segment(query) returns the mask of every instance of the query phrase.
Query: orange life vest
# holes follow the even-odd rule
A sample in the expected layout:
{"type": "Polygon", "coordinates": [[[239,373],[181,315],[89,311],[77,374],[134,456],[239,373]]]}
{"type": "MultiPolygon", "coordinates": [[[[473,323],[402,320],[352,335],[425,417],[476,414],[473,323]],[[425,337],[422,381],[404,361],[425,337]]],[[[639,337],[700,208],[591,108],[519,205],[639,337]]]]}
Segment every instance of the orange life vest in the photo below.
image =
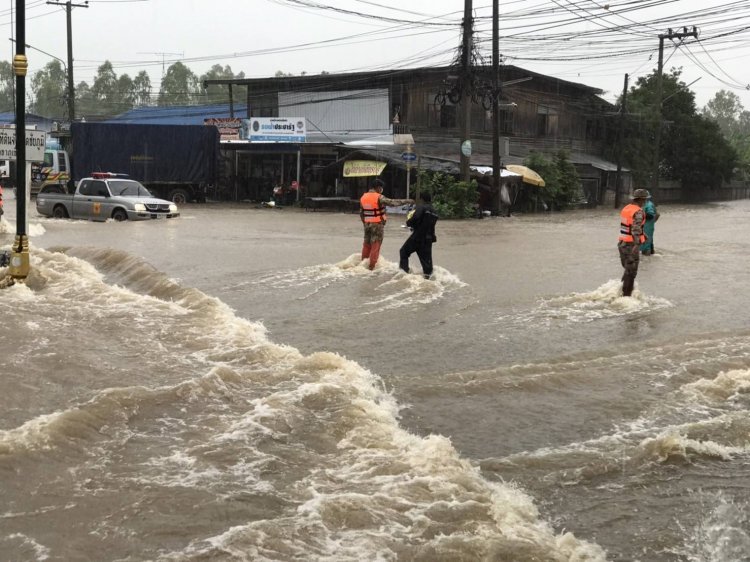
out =
{"type": "Polygon", "coordinates": [[[368,191],[361,196],[360,205],[362,210],[365,223],[380,223],[385,221],[386,217],[385,208],[380,206],[380,202],[379,201],[381,194],[375,191],[368,191]]]}
{"type": "MultiPolygon", "coordinates": [[[[619,241],[629,243],[633,243],[632,227],[634,220],[634,215],[642,209],[638,205],[631,203],[624,207],[621,212],[621,220],[619,241]]],[[[646,236],[642,232],[638,243],[641,244],[646,241],[646,236]]],[[[641,220],[641,227],[643,227],[645,220],[645,213],[643,213],[641,220]]]]}

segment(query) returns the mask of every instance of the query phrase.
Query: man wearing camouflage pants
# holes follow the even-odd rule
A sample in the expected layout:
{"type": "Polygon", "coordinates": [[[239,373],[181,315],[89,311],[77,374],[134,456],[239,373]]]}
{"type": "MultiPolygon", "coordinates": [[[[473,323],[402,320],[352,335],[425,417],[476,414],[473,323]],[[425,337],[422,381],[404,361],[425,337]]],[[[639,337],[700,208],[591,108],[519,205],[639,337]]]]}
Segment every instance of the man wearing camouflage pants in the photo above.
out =
{"type": "Polygon", "coordinates": [[[625,270],[622,279],[622,288],[623,296],[631,296],[639,265],[640,251],[640,245],[646,241],[646,237],[643,231],[645,220],[645,214],[642,208],[649,195],[646,189],[635,189],[631,198],[632,202],[625,206],[620,213],[621,220],[618,247],[622,266],[625,270]]]}

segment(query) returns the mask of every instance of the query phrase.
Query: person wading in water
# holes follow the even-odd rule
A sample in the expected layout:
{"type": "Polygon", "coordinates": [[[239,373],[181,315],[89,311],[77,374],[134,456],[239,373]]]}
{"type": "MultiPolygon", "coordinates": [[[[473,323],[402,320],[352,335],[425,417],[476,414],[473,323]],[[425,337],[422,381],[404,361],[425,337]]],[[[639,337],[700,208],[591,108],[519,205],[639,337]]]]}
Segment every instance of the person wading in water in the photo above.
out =
{"type": "Polygon", "coordinates": [[[384,230],[387,218],[385,210],[386,206],[397,206],[415,203],[412,199],[390,199],[382,195],[384,184],[383,180],[377,179],[369,191],[363,194],[360,200],[360,215],[364,228],[364,239],[361,256],[362,261],[369,258],[369,269],[373,270],[378,260],[381,247],[384,236],[384,230]]]}

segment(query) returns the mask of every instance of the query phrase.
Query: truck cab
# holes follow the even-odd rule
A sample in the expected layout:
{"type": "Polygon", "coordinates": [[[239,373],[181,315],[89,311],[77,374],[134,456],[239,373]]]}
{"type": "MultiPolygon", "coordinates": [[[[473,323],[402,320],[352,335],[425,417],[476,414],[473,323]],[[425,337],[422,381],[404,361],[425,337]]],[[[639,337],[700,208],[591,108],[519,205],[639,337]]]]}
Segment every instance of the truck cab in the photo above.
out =
{"type": "Polygon", "coordinates": [[[57,141],[48,142],[44,154],[44,161],[40,163],[33,163],[31,175],[31,195],[36,195],[45,185],[52,184],[56,184],[65,185],[70,178],[70,162],[68,154],[57,141]]]}

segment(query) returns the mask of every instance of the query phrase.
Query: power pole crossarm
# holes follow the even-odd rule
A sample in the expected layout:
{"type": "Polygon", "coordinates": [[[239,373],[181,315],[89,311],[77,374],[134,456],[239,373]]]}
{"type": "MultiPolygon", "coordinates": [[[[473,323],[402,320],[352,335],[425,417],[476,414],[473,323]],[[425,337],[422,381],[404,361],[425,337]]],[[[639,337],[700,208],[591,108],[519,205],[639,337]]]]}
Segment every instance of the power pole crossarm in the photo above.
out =
{"type": "Polygon", "coordinates": [[[48,0],[46,3],[50,5],[64,6],[66,10],[67,22],[67,56],[68,62],[67,66],[68,90],[68,101],[69,119],[72,124],[75,118],[75,96],[73,70],[72,32],[72,21],[71,12],[73,7],[79,7],[88,8],[88,0],[81,4],[74,4],[70,1],[62,2],[58,1],[48,0]]]}

